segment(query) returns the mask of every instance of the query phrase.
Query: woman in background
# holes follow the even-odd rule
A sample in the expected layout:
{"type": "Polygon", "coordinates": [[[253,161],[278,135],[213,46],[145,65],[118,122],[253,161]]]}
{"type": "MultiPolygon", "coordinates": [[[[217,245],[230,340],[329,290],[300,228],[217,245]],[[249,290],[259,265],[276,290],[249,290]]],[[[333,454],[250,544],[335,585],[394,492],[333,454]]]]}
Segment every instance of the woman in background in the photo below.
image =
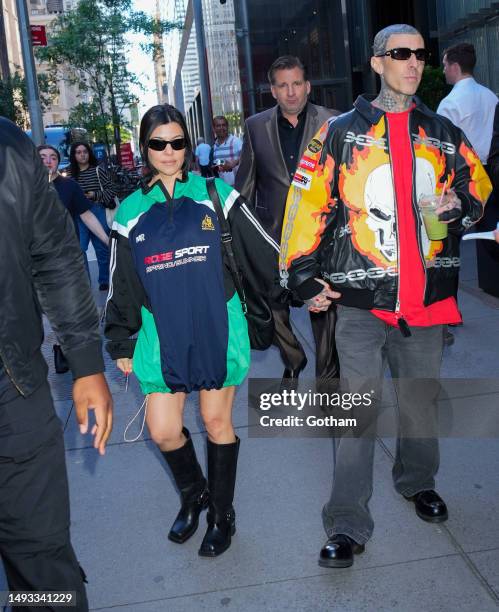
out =
{"type": "MultiPolygon", "coordinates": [[[[70,150],[70,164],[68,168],[69,175],[79,184],[85,195],[92,203],[91,211],[99,221],[107,235],[110,231],[106,221],[105,207],[115,208],[114,199],[116,193],[108,173],[105,169],[99,166],[91,147],[86,142],[74,142],[70,150]]],[[[98,281],[100,290],[107,291],[109,287],[109,248],[93,235],[83,223],[79,223],[80,244],[84,255],[86,267],[88,271],[88,263],[86,253],[90,240],[96,252],[99,272],[98,281]]]]}
{"type": "MultiPolygon", "coordinates": [[[[91,202],[87,200],[80,186],[73,180],[69,178],[61,176],[58,170],[60,159],[60,153],[56,148],[49,145],[41,145],[37,148],[42,161],[47,168],[49,173],[49,180],[55,188],[62,203],[68,211],[72,219],[74,226],[77,238],[79,238],[79,221],[108,248],[109,241],[108,236],[95,216],[90,210],[92,206],[91,202]]],[[[66,360],[59,344],[53,345],[55,371],[59,374],[65,373],[69,370],[69,366],[66,360]]]]}

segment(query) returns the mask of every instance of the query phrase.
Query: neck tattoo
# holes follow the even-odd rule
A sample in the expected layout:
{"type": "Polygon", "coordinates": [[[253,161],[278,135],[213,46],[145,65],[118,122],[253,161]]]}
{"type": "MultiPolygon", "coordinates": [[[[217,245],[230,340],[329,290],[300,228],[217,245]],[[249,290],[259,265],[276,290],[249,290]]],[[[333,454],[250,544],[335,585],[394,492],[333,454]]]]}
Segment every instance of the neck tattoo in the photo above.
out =
{"type": "Polygon", "coordinates": [[[386,112],[403,112],[408,110],[412,103],[413,99],[412,95],[406,95],[395,91],[388,86],[382,78],[379,96],[371,103],[375,106],[386,112]]]}

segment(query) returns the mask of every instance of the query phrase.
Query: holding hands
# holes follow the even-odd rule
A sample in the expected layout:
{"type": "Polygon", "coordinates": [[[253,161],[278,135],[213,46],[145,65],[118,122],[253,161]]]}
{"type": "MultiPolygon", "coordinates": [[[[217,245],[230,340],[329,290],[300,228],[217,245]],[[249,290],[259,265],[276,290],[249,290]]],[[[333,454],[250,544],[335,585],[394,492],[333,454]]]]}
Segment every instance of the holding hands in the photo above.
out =
{"type": "Polygon", "coordinates": [[[327,311],[333,299],[337,299],[341,297],[341,293],[332,290],[327,282],[318,278],[314,279],[322,285],[324,286],[321,292],[312,298],[305,300],[305,304],[307,305],[310,312],[320,312],[327,311]]]}

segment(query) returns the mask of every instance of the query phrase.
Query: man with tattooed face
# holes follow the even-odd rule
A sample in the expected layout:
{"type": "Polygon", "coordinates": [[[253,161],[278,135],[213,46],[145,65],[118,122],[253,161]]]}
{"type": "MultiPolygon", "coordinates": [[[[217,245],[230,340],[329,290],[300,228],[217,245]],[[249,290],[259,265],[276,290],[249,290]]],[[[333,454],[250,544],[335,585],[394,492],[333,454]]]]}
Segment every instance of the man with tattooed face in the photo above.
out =
{"type": "MultiPolygon", "coordinates": [[[[307,152],[311,170],[302,172],[299,180],[294,180],[288,195],[281,242],[280,278],[314,310],[327,310],[333,300],[337,305],[336,343],[340,361],[341,383],[350,391],[374,391],[375,399],[380,396],[385,364],[389,365],[397,397],[398,437],[392,474],[396,491],[414,506],[419,519],[439,524],[448,518],[447,506],[434,489],[440,459],[437,432],[437,400],[444,325],[462,320],[454,297],[459,266],[459,241],[463,232],[481,217],[491,186],[480,160],[461,130],[429,109],[415,96],[427,58],[424,39],[412,26],[401,24],[382,29],[375,37],[370,67],[380,76],[381,88],[377,96],[359,96],[351,111],[323,125],[312,141],[314,149],[307,152]],[[447,227],[447,237],[436,240],[429,239],[417,203],[423,195],[438,196],[437,216],[447,227]]],[[[323,509],[323,521],[328,539],[320,552],[319,565],[326,567],[347,567],[353,564],[354,554],[363,552],[375,525],[368,506],[373,484],[373,462],[377,421],[376,403],[357,409],[355,415],[362,427],[334,439],[334,477],[331,497],[323,509]]]]}

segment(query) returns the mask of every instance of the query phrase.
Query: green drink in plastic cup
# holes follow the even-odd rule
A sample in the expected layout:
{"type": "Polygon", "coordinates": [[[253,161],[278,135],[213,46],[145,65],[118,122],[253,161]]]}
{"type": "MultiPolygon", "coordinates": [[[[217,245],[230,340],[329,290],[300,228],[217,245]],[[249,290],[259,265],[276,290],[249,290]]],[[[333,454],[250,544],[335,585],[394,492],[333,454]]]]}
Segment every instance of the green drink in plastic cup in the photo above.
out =
{"type": "Polygon", "coordinates": [[[446,223],[439,221],[436,211],[439,205],[440,196],[435,194],[430,195],[425,195],[421,196],[418,203],[420,209],[427,235],[430,240],[441,240],[447,237],[448,233],[448,227],[446,223]]]}

